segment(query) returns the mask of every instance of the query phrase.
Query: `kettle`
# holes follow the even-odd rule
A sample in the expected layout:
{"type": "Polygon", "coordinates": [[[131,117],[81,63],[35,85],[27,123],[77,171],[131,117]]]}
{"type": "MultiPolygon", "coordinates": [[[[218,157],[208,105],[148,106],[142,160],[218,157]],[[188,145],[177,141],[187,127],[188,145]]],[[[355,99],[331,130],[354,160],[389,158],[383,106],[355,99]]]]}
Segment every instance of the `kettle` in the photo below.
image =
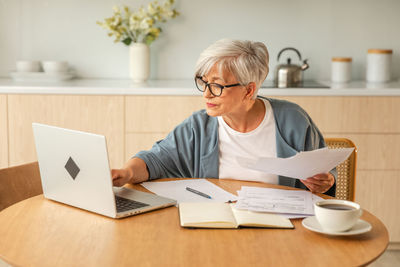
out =
{"type": "MultiPolygon", "coordinates": [[[[303,79],[303,71],[309,68],[307,61],[307,59],[303,61],[303,65],[291,64],[291,58],[287,58],[287,64],[281,64],[276,67],[275,74],[275,84],[278,88],[297,87],[301,87],[303,79]]],[[[280,57],[283,52],[288,50],[292,50],[296,52],[301,62],[301,56],[300,52],[296,49],[291,47],[288,47],[281,50],[278,54],[277,61],[279,62],[280,57]]]]}

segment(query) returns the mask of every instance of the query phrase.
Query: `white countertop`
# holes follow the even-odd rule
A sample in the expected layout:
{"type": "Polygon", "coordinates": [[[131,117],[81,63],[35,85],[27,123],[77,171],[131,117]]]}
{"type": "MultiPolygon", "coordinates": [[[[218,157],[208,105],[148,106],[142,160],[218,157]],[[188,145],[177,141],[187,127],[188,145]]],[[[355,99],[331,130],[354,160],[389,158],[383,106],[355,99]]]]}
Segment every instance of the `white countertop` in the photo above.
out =
{"type": "MultiPolygon", "coordinates": [[[[136,84],[128,79],[75,79],[67,81],[55,82],[18,82],[8,78],[0,78],[0,94],[57,94],[80,95],[195,95],[202,95],[195,87],[193,80],[151,80],[143,84],[136,84]]],[[[332,87],[330,88],[260,88],[259,95],[272,96],[356,96],[400,96],[400,81],[396,81],[384,84],[368,84],[362,81],[345,84],[335,84],[323,83],[332,87]]]]}

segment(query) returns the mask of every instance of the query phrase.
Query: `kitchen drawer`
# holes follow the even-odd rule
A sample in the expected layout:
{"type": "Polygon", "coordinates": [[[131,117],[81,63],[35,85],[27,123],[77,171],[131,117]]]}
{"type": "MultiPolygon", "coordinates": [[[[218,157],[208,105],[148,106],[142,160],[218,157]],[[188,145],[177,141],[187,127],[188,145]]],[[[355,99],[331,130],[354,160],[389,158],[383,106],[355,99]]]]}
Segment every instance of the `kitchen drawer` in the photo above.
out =
{"type": "Polygon", "coordinates": [[[126,132],[129,133],[136,132],[134,133],[163,132],[169,132],[186,118],[187,118],[195,111],[206,108],[201,96],[126,96],[126,132]]]}
{"type": "Polygon", "coordinates": [[[57,95],[8,95],[9,137],[9,155],[10,165],[16,165],[37,160],[32,128],[32,122],[36,122],[99,134],[105,135],[107,139],[108,150],[110,161],[112,166],[122,166],[124,158],[124,107],[124,96],[91,96],[57,95]]]}
{"type": "Polygon", "coordinates": [[[321,131],[332,133],[400,133],[400,106],[400,97],[355,96],[290,96],[276,97],[276,98],[289,100],[298,104],[306,110],[317,125],[321,131]]]}
{"type": "Polygon", "coordinates": [[[324,137],[344,137],[353,141],[357,147],[358,151],[357,158],[357,170],[400,170],[400,158],[399,154],[400,148],[400,134],[338,134],[324,133],[324,137]]]}
{"type": "Polygon", "coordinates": [[[130,133],[126,134],[126,146],[125,161],[129,160],[129,159],[137,153],[142,150],[148,150],[152,147],[155,142],[160,140],[164,138],[168,133],[166,132],[164,133],[130,133]]]}
{"type": "Polygon", "coordinates": [[[4,168],[8,167],[8,138],[7,107],[7,95],[0,95],[0,168],[4,168]]]}
{"type": "Polygon", "coordinates": [[[357,171],[355,201],[359,203],[364,208],[379,218],[386,226],[389,232],[391,242],[400,242],[400,229],[399,225],[400,217],[400,210],[399,206],[400,200],[400,196],[399,192],[400,186],[400,171],[357,171]]]}

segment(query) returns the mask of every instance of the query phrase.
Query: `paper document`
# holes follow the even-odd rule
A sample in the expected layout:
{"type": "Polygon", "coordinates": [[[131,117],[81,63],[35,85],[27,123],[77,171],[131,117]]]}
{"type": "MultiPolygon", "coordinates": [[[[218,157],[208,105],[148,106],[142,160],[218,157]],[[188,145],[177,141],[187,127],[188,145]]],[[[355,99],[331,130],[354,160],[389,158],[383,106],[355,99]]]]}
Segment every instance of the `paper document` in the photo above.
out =
{"type": "MultiPolygon", "coordinates": [[[[290,219],[294,219],[303,218],[315,215],[315,211],[314,212],[314,214],[293,214],[281,213],[280,215],[286,218],[290,219]]],[[[313,211],[314,209],[314,204],[319,201],[323,200],[323,198],[318,196],[319,195],[313,194],[312,193],[313,211]]]]}
{"type": "Polygon", "coordinates": [[[243,209],[260,212],[268,212],[289,214],[308,215],[312,215],[314,214],[312,193],[308,191],[298,190],[288,190],[243,186],[240,191],[238,191],[239,200],[236,204],[236,209],[243,209]]]}
{"type": "Polygon", "coordinates": [[[182,202],[225,202],[237,200],[237,196],[234,195],[226,191],[205,179],[194,179],[188,180],[181,180],[161,182],[145,182],[141,184],[144,187],[150,191],[158,195],[177,200],[178,204],[182,202]],[[186,187],[196,190],[210,196],[212,198],[210,199],[186,190],[186,187]]]}
{"type": "Polygon", "coordinates": [[[355,148],[347,148],[333,149],[324,148],[311,151],[303,151],[289,158],[282,158],[266,157],[260,158],[256,161],[245,158],[237,158],[238,163],[243,167],[256,170],[262,171],[269,174],[274,174],[289,177],[291,178],[306,179],[320,173],[326,173],[328,172],[348,158],[354,149],[355,148]]]}

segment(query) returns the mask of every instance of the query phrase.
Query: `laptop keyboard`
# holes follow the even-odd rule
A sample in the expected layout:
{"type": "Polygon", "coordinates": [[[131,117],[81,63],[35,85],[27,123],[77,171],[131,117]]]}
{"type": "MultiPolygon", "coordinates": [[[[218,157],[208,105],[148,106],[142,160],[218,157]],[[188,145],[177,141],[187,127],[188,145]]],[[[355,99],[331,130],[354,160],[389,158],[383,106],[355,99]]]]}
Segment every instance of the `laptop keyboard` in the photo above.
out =
{"type": "Polygon", "coordinates": [[[122,212],[130,210],[137,209],[142,207],[149,206],[149,204],[144,203],[132,200],[117,196],[115,196],[117,209],[117,212],[122,212]]]}

